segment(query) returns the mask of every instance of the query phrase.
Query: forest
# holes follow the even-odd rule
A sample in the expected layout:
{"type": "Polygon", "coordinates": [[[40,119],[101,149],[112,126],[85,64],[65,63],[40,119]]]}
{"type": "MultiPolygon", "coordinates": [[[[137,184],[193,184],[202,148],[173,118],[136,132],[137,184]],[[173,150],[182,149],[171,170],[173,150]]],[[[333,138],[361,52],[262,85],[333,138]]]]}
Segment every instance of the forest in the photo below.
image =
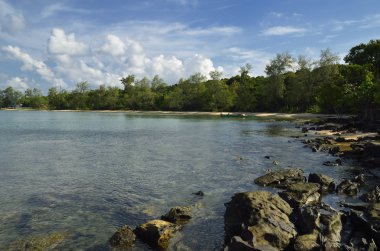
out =
{"type": "Polygon", "coordinates": [[[344,58],[344,64],[340,64],[340,58],[328,49],[322,50],[318,60],[313,61],[304,56],[294,57],[287,52],[277,54],[269,63],[265,70],[266,76],[251,77],[249,73],[253,66],[249,64],[242,66],[238,75],[228,78],[222,78],[222,73],[217,71],[210,72],[209,79],[198,72],[186,79],[180,79],[175,85],[168,85],[157,75],[150,79],[146,78],[136,79],[134,75],[125,76],[120,80],[122,88],[102,85],[95,89],[90,89],[90,83],[85,81],[77,83],[74,90],[67,90],[54,87],[50,88],[46,96],[38,89],[28,89],[23,93],[10,87],[0,91],[0,108],[24,107],[57,110],[67,109],[78,110],[153,110],[192,111],[287,112],[297,113],[302,112],[344,114],[342,113],[361,114],[370,117],[376,114],[380,114],[380,40],[371,40],[367,43],[362,43],[351,48],[344,58]]]}

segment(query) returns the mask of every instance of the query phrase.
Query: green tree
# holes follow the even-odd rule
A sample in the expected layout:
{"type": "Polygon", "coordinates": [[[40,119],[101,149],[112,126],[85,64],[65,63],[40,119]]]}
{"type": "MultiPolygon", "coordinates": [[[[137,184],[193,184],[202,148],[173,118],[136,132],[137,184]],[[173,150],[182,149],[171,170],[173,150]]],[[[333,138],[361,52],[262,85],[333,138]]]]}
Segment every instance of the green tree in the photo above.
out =
{"type": "Polygon", "coordinates": [[[22,97],[22,93],[20,91],[16,90],[11,87],[7,87],[2,93],[2,103],[3,107],[8,107],[15,108],[18,103],[19,105],[20,98],[22,97]]]}
{"type": "Polygon", "coordinates": [[[372,71],[377,79],[379,79],[380,77],[380,39],[376,39],[378,40],[371,40],[366,44],[362,43],[358,45],[351,48],[348,54],[344,57],[344,61],[349,64],[356,64],[366,66],[372,71]]]}

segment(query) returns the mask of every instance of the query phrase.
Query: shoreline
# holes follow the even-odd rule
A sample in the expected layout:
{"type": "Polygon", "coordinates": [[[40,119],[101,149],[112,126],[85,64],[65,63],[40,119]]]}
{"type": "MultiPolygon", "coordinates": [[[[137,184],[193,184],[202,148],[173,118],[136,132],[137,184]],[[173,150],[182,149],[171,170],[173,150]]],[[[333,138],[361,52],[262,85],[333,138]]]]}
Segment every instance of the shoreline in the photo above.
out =
{"type": "Polygon", "coordinates": [[[249,112],[215,112],[193,111],[149,111],[127,110],[69,110],[71,109],[63,110],[53,110],[31,109],[23,109],[15,108],[17,109],[5,108],[0,108],[0,111],[40,111],[63,112],[81,112],[104,113],[123,113],[131,115],[141,115],[174,116],[219,116],[222,114],[226,114],[237,115],[243,113],[249,116],[260,118],[277,119],[316,119],[339,118],[351,118],[356,115],[344,114],[345,115],[328,114],[300,113],[280,113],[258,112],[253,113],[249,112]]]}

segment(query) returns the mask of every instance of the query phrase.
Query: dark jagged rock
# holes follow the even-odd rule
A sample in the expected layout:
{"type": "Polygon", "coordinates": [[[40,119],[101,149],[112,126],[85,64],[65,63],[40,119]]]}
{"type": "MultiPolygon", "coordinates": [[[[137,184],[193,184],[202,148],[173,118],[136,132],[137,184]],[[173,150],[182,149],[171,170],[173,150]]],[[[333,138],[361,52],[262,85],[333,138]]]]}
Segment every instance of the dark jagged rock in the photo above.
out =
{"type": "Polygon", "coordinates": [[[266,191],[253,191],[255,192],[238,193],[233,196],[230,202],[226,203],[226,211],[224,217],[226,244],[226,250],[237,250],[232,248],[238,244],[248,246],[244,243],[242,244],[241,239],[254,249],[246,249],[248,250],[281,250],[285,249],[296,235],[296,231],[294,225],[289,219],[292,209],[287,202],[286,202],[277,195],[266,191]],[[233,236],[241,237],[238,238],[233,236]]]}
{"type": "Polygon", "coordinates": [[[307,179],[303,176],[303,172],[301,169],[295,168],[291,168],[289,169],[285,169],[268,173],[262,176],[255,179],[254,182],[259,185],[263,186],[267,186],[282,187],[287,185],[290,184],[298,182],[303,182],[307,179]]]}
{"type": "Polygon", "coordinates": [[[362,174],[359,175],[350,180],[344,180],[337,186],[336,191],[339,194],[345,194],[350,196],[354,196],[358,194],[360,186],[363,184],[364,184],[364,175],[362,174]]]}
{"type": "Polygon", "coordinates": [[[109,239],[109,244],[113,247],[119,249],[125,250],[129,248],[133,245],[136,238],[136,236],[131,228],[127,225],[125,225],[116,231],[114,235],[109,239]]]}
{"type": "Polygon", "coordinates": [[[340,250],[341,242],[341,234],[342,228],[341,213],[336,211],[331,208],[329,211],[325,211],[321,215],[321,222],[324,226],[323,231],[322,229],[321,245],[324,249],[325,250],[340,250]]]}
{"type": "Polygon", "coordinates": [[[359,190],[359,184],[350,180],[344,180],[337,186],[336,191],[339,194],[345,194],[350,196],[354,196],[358,194],[359,190]]]}
{"type": "Polygon", "coordinates": [[[360,195],[360,199],[366,202],[380,202],[380,186],[376,186],[375,188],[367,193],[366,193],[361,196],[360,195]]]}
{"type": "Polygon", "coordinates": [[[279,192],[280,197],[284,199],[286,201],[293,207],[298,208],[305,205],[309,205],[318,204],[320,201],[321,197],[319,184],[311,183],[306,183],[300,182],[298,183],[294,183],[287,186],[286,187],[286,191],[279,192]]]}
{"type": "Polygon", "coordinates": [[[306,133],[310,130],[306,127],[303,127],[302,129],[302,133],[306,133]]]}
{"type": "Polygon", "coordinates": [[[335,188],[335,184],[333,179],[327,175],[315,173],[311,173],[308,178],[308,182],[311,183],[316,183],[320,185],[322,190],[322,192],[326,193],[327,192],[333,192],[335,188]]]}
{"type": "Polygon", "coordinates": [[[298,220],[296,225],[299,233],[300,235],[309,234],[313,233],[315,230],[319,230],[320,228],[320,208],[315,206],[304,206],[306,207],[301,207],[298,211],[298,220]]]}
{"type": "Polygon", "coordinates": [[[172,223],[179,224],[184,224],[186,223],[192,218],[191,213],[191,207],[174,207],[170,209],[168,213],[162,216],[161,215],[161,219],[172,223]]]}
{"type": "Polygon", "coordinates": [[[343,164],[341,159],[339,158],[334,161],[327,161],[323,162],[323,165],[328,166],[341,166],[343,164]]]}
{"type": "Polygon", "coordinates": [[[166,221],[160,220],[152,220],[137,227],[134,231],[138,238],[145,242],[154,248],[160,250],[164,250],[168,248],[170,240],[174,235],[180,228],[180,226],[166,221]]]}

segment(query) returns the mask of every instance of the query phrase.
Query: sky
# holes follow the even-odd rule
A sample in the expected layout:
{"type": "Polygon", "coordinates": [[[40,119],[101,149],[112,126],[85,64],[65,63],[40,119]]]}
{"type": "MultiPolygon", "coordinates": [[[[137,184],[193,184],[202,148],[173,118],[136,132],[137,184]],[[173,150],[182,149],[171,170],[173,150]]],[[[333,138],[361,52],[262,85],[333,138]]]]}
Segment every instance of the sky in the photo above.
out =
{"type": "Polygon", "coordinates": [[[223,72],[223,77],[230,77],[238,74],[239,68],[247,63],[252,65],[251,76],[265,75],[265,67],[277,53],[288,52],[294,56],[303,55],[312,60],[317,60],[321,50],[328,48],[342,58],[348,53],[349,49],[358,44],[367,42],[372,39],[380,39],[380,0],[109,0],[105,1],[97,0],[0,0],[0,90],[10,86],[22,91],[31,88],[40,88],[45,94],[50,87],[56,87],[72,90],[78,82],[87,81],[93,89],[101,85],[112,86],[121,86],[119,79],[133,73],[138,80],[144,77],[153,78],[157,73],[167,84],[174,84],[181,78],[186,78],[198,72],[208,77],[210,71],[217,70],[223,72]]]}

